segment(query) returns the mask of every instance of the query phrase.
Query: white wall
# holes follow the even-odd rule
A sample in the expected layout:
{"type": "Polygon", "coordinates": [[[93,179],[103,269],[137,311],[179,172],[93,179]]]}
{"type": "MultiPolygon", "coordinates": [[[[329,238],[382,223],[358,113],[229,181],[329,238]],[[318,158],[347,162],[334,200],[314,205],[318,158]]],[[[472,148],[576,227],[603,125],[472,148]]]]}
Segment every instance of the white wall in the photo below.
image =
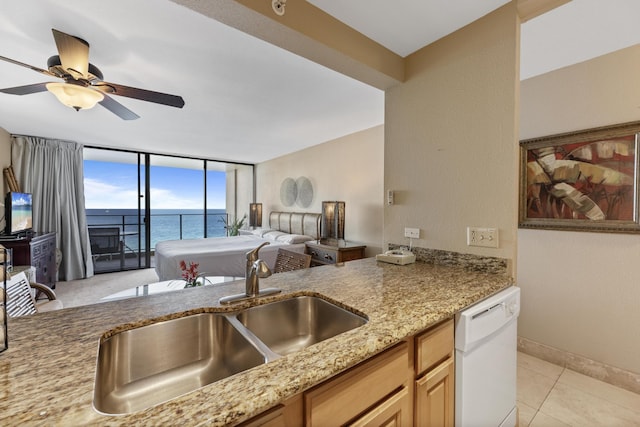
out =
{"type": "MultiPolygon", "coordinates": [[[[519,322],[519,335],[525,338],[640,374],[640,235],[572,232],[541,230],[518,230],[518,271],[517,280],[522,289],[522,309],[519,322]]],[[[602,57],[524,81],[521,85],[521,139],[525,139],[625,122],[640,120],[640,46],[635,46],[602,57]]]]}
{"type": "Polygon", "coordinates": [[[511,3],[410,56],[407,60],[406,82],[386,90],[385,142],[385,188],[396,191],[396,204],[385,207],[384,243],[408,243],[404,235],[404,227],[420,227],[423,238],[413,243],[419,247],[503,258],[514,260],[516,252],[518,149],[517,121],[519,25],[515,3],[511,3]],[[497,227],[500,234],[500,247],[496,249],[467,247],[466,242],[466,226],[497,227]]]}
{"type": "Polygon", "coordinates": [[[328,200],[341,200],[346,202],[345,229],[345,240],[367,244],[366,256],[372,256],[381,251],[382,233],[382,207],[384,195],[383,184],[383,164],[384,126],[378,126],[269,161],[256,165],[257,196],[256,201],[263,203],[263,226],[269,212],[276,210],[307,212],[321,212],[321,202],[328,200]],[[282,181],[286,178],[296,178],[306,176],[313,185],[314,194],[310,208],[303,208],[299,206],[284,206],[280,200],[280,189],[282,181]]]}

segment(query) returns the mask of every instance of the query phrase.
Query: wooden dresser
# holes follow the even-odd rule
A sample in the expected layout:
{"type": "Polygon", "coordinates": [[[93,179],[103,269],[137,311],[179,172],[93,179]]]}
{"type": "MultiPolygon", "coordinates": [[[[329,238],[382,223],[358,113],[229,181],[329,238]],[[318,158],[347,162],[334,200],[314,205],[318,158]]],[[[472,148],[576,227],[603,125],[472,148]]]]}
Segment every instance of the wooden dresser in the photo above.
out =
{"type": "Polygon", "coordinates": [[[0,243],[7,248],[13,249],[13,265],[29,265],[35,267],[36,271],[36,278],[38,282],[55,289],[56,275],[56,261],[55,257],[56,243],[56,233],[34,233],[31,235],[23,238],[10,240],[4,240],[0,239],[0,243]]]}
{"type": "Polygon", "coordinates": [[[312,256],[311,266],[315,266],[340,263],[363,258],[366,246],[359,244],[346,242],[342,242],[337,246],[330,245],[316,242],[317,241],[310,241],[305,243],[305,253],[306,253],[312,256]]]}

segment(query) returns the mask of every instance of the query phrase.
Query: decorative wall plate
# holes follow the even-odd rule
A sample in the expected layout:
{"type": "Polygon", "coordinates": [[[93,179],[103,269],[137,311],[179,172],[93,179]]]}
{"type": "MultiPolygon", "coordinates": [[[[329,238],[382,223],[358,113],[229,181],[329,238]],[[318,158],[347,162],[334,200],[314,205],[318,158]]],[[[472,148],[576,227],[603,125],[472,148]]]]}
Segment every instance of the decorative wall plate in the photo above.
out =
{"type": "Polygon", "coordinates": [[[281,203],[285,206],[291,206],[295,203],[297,196],[297,189],[296,182],[291,178],[285,178],[281,185],[280,191],[280,195],[281,203]]]}
{"type": "Polygon", "coordinates": [[[309,179],[305,177],[300,177],[296,180],[297,194],[296,202],[300,207],[307,208],[311,205],[313,198],[313,188],[311,183],[309,179]]]}

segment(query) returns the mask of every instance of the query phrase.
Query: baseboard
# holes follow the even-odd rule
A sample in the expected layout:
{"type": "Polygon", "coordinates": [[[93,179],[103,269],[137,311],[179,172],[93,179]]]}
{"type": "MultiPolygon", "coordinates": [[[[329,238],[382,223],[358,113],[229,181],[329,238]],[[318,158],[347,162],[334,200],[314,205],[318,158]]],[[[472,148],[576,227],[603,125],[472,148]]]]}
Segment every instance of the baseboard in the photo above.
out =
{"type": "Polygon", "coordinates": [[[640,374],[612,366],[572,353],[568,352],[521,337],[518,337],[518,350],[522,352],[557,365],[564,367],[588,376],[630,391],[640,394],[640,374]]]}

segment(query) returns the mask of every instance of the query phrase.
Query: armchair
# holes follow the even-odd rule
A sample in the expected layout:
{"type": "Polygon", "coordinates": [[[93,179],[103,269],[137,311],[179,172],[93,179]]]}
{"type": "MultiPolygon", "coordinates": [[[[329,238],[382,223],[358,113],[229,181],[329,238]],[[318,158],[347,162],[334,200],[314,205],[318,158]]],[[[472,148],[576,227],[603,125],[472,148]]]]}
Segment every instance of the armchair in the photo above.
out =
{"type": "Polygon", "coordinates": [[[12,276],[7,282],[7,312],[8,316],[13,317],[35,314],[35,313],[55,310],[63,308],[62,302],[56,298],[54,291],[45,285],[29,282],[24,272],[12,276]],[[35,297],[35,293],[42,293],[47,297],[47,301],[37,301],[35,297]]]}

